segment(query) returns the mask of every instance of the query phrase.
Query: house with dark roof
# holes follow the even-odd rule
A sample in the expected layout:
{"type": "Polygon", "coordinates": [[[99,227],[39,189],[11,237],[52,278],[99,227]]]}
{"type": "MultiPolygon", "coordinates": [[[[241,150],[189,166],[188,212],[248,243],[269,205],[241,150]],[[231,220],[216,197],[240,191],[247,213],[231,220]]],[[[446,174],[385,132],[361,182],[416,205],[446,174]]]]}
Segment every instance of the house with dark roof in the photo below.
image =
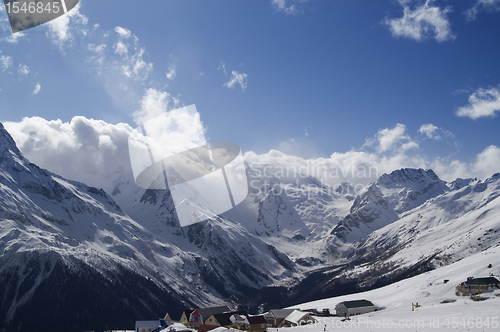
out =
{"type": "Polygon", "coordinates": [[[375,311],[377,310],[373,303],[367,300],[363,299],[364,300],[347,301],[341,302],[335,306],[337,316],[341,316],[348,317],[353,315],[357,315],[375,311]]]}
{"type": "Polygon", "coordinates": [[[463,282],[456,287],[456,296],[463,296],[471,294],[474,295],[479,294],[485,292],[490,288],[499,288],[500,284],[499,280],[492,276],[484,278],[473,278],[471,277],[467,278],[467,281],[463,282]]]}
{"type": "Polygon", "coordinates": [[[267,323],[267,322],[263,315],[257,315],[253,316],[247,316],[249,324],[248,330],[252,331],[256,331],[260,332],[262,331],[266,331],[267,327],[271,327],[272,325],[267,323]]]}
{"type": "Polygon", "coordinates": [[[189,322],[193,325],[198,327],[199,326],[206,323],[204,322],[209,319],[211,315],[227,312],[231,311],[230,310],[227,306],[217,306],[219,307],[215,307],[203,308],[195,309],[190,315],[189,322]]]}
{"type": "Polygon", "coordinates": [[[244,311],[230,311],[228,312],[227,312],[216,314],[211,315],[204,323],[207,325],[221,326],[226,327],[231,326],[234,324],[231,320],[231,316],[236,314],[239,315],[247,316],[248,314],[244,311]]]}

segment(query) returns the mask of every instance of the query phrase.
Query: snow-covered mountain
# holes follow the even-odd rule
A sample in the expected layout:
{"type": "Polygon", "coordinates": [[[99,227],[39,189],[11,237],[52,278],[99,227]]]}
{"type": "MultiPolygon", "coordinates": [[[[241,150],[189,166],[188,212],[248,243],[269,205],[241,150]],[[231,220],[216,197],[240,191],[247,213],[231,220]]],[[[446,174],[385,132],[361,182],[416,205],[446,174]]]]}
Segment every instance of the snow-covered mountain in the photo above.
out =
{"type": "Polygon", "coordinates": [[[135,185],[128,160],[96,181],[104,189],[97,189],[75,181],[70,181],[30,163],[21,153],[8,133],[0,126],[0,284],[6,291],[0,303],[0,330],[26,329],[33,325],[22,317],[40,317],[48,322],[46,326],[58,329],[51,322],[80,329],[101,328],[107,323],[156,318],[167,310],[174,316],[186,308],[221,303],[261,310],[269,306],[275,307],[377,287],[451,263],[499,243],[500,181],[498,174],[484,181],[458,179],[450,184],[440,180],[432,170],[404,169],[385,174],[358,194],[348,182],[332,188],[316,178],[305,174],[283,175],[273,171],[287,166],[254,163],[248,168],[249,194],[241,204],[220,216],[185,227],[180,227],[170,192],[166,190],[144,190],[135,185]]]}
{"type": "Polygon", "coordinates": [[[180,306],[189,306],[192,302],[173,289],[157,260],[176,257],[170,245],[158,242],[155,236],[125,214],[106,192],[74,181],[66,180],[29,162],[21,153],[8,133],[0,124],[0,280],[2,294],[0,301],[0,330],[42,330],[41,326],[54,330],[70,329],[104,328],[109,324],[121,322],[130,326],[136,317],[147,316],[164,309],[176,310],[180,306]]]}
{"type": "MultiPolygon", "coordinates": [[[[264,241],[275,246],[288,255],[297,266],[297,271],[306,273],[314,268],[326,266],[335,262],[337,258],[325,252],[325,239],[342,217],[347,214],[354,198],[354,189],[350,184],[345,183],[335,188],[329,187],[314,177],[297,175],[279,178],[271,172],[264,171],[271,167],[264,164],[259,166],[254,164],[248,169],[247,173],[249,180],[249,195],[239,206],[223,214],[229,218],[237,221],[252,233],[257,235],[264,241]]],[[[295,276],[302,278],[302,274],[295,276]]]]}
{"type": "Polygon", "coordinates": [[[396,221],[407,211],[420,205],[438,195],[450,190],[446,183],[440,179],[432,170],[414,169],[401,169],[388,174],[384,174],[374,183],[365,188],[355,199],[348,215],[343,218],[331,232],[332,238],[329,242],[329,250],[339,254],[349,253],[350,246],[359,241],[372,232],[396,221]]]}
{"type": "Polygon", "coordinates": [[[453,189],[431,199],[404,214],[400,219],[385,227],[373,232],[354,246],[354,251],[351,256],[354,259],[361,259],[369,261],[385,252],[392,252],[397,245],[397,252],[390,259],[393,263],[404,264],[413,264],[424,257],[433,257],[433,265],[444,265],[464,258],[493,246],[500,244],[500,172],[489,178],[483,181],[475,179],[464,180],[460,179],[449,184],[453,189]]]}
{"type": "MultiPolygon", "coordinates": [[[[421,203],[410,204],[406,201],[408,190],[402,186],[397,190],[399,199],[383,198],[380,193],[386,192],[387,181],[378,188],[379,180],[355,199],[361,201],[365,197],[364,206],[377,207],[369,220],[376,220],[381,214],[379,209],[386,209],[399,214],[396,220],[376,229],[360,240],[354,243],[350,243],[348,251],[340,253],[345,256],[336,265],[314,271],[294,287],[294,297],[290,299],[290,304],[325,297],[353,293],[389,284],[399,280],[447,265],[488,249],[500,245],[500,174],[496,174],[483,181],[472,179],[467,180],[459,179],[448,184],[446,189],[432,172],[419,170],[398,170],[389,175],[393,178],[400,178],[401,174],[419,174],[425,178],[424,173],[433,175],[424,187],[431,190],[421,190],[418,198],[429,192],[429,198],[421,203]],[[377,189],[377,195],[372,194],[377,189]]],[[[351,227],[356,230],[364,226],[360,223],[360,227],[351,227]]],[[[413,180],[410,187],[415,188],[413,180]]]]}
{"type": "Polygon", "coordinates": [[[294,263],[276,247],[261,240],[239,224],[224,218],[217,217],[181,229],[175,216],[172,199],[168,190],[151,190],[139,191],[134,187],[121,190],[132,189],[122,200],[129,200],[128,211],[134,219],[127,215],[110,196],[119,196],[119,186],[109,195],[103,190],[65,179],[30,163],[23,155],[2,125],[0,132],[0,284],[4,292],[0,305],[1,330],[24,330],[43,322],[48,329],[57,329],[68,323],[72,329],[105,328],[106,323],[121,322],[130,326],[134,319],[147,319],[164,315],[165,309],[176,317],[185,308],[225,302],[231,304],[252,291],[291,277],[294,272],[294,263]],[[45,312],[41,303],[50,303],[45,312]],[[84,311],[75,307],[84,306],[84,311]]]}

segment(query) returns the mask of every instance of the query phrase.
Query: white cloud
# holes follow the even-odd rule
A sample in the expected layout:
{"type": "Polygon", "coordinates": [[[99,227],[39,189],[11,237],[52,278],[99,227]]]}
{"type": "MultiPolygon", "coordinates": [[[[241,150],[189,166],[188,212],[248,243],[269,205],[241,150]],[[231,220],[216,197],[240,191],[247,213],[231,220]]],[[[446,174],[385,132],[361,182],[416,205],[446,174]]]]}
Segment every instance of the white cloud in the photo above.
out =
{"type": "MultiPolygon", "coordinates": [[[[120,27],[116,28],[118,34],[109,34],[98,27],[91,31],[82,40],[78,45],[86,45],[86,62],[92,65],[102,84],[103,88],[109,95],[117,107],[123,110],[131,113],[138,108],[139,103],[145,91],[145,80],[148,79],[153,68],[153,64],[146,59],[147,55],[146,49],[141,45],[138,38],[132,34],[130,30],[120,27]]],[[[147,83],[157,86],[153,80],[147,83]]]]}
{"type": "Polygon", "coordinates": [[[403,138],[405,138],[404,134],[405,130],[405,126],[399,123],[392,129],[386,128],[379,131],[377,137],[379,144],[379,148],[378,146],[379,151],[383,152],[388,150],[393,147],[393,145],[403,138]]]}
{"type": "MultiPolygon", "coordinates": [[[[444,180],[448,181],[452,181],[458,178],[469,178],[474,177],[469,169],[473,168],[473,167],[464,162],[454,159],[453,160],[450,156],[446,157],[438,157],[433,160],[429,162],[429,167],[434,170],[436,174],[444,180]]],[[[494,173],[492,173],[487,176],[490,176],[494,173]]]]}
{"type": "Polygon", "coordinates": [[[101,27],[95,25],[89,28],[87,34],[74,34],[74,47],[63,49],[74,57],[84,53],[86,63],[97,75],[104,91],[109,95],[117,108],[131,115],[138,108],[142,97],[149,86],[160,86],[160,83],[150,80],[146,83],[153,69],[153,64],[147,60],[148,53],[135,35],[130,30],[120,27],[116,27],[117,33],[109,33],[109,31],[103,31],[101,27]]]}
{"type": "Polygon", "coordinates": [[[41,86],[38,81],[33,92],[34,95],[36,95],[40,92],[41,88],[41,86]]]}
{"type": "Polygon", "coordinates": [[[217,70],[222,70],[227,76],[226,65],[225,63],[221,61],[220,65],[218,66],[217,70]]]}
{"type": "MultiPolygon", "coordinates": [[[[17,123],[9,122],[4,123],[6,129],[11,133],[20,149],[28,159],[40,166],[67,178],[80,181],[92,186],[101,187],[110,192],[114,189],[110,181],[116,179],[116,173],[122,171],[132,177],[128,152],[128,137],[133,129],[125,123],[111,124],[98,120],[75,117],[68,123],[60,120],[50,121],[37,117],[31,117],[17,123]]],[[[431,168],[444,180],[451,181],[457,178],[477,177],[484,179],[500,171],[500,147],[490,146],[483,150],[471,164],[448,157],[431,159],[421,155],[411,156],[401,149],[396,154],[388,155],[380,152],[376,149],[369,151],[352,150],[344,153],[334,153],[326,158],[315,158],[307,159],[289,155],[273,150],[268,153],[259,155],[253,152],[246,152],[244,156],[246,161],[250,166],[254,164],[280,166],[287,172],[307,173],[332,186],[348,181],[355,185],[366,185],[382,175],[404,167],[431,168]]],[[[144,106],[155,108],[163,112],[167,104],[166,100],[168,96],[151,90],[149,97],[152,103],[144,106]]],[[[191,119],[178,118],[180,124],[188,124],[191,119]]],[[[121,181],[134,180],[130,178],[121,181]]]]}
{"type": "MultiPolygon", "coordinates": [[[[59,120],[49,121],[39,117],[23,118],[22,122],[5,122],[4,126],[13,137],[22,153],[32,162],[66,178],[79,181],[89,185],[104,189],[112,194],[116,180],[125,183],[129,182],[134,184],[133,174],[129,157],[129,149],[128,144],[129,134],[133,132],[133,128],[125,123],[111,124],[101,120],[88,119],[81,116],[75,116],[69,123],[59,120]]],[[[170,120],[178,126],[177,130],[187,138],[179,137],[180,141],[200,135],[200,122],[199,113],[193,114],[179,110],[175,110],[166,113],[170,120]]]]}
{"type": "Polygon", "coordinates": [[[133,72],[136,78],[143,81],[148,77],[149,73],[153,67],[153,64],[148,62],[144,61],[143,57],[145,50],[146,49],[142,48],[139,51],[132,56],[131,61],[132,72],[133,72]]]}
{"type": "Polygon", "coordinates": [[[364,186],[378,179],[382,174],[391,172],[400,168],[407,167],[426,168],[427,164],[425,160],[417,157],[410,157],[402,153],[394,155],[389,157],[373,152],[358,151],[354,150],[343,153],[336,152],[325,158],[316,158],[306,159],[295,156],[291,156],[272,149],[269,153],[260,155],[253,152],[246,152],[244,156],[246,161],[251,168],[253,164],[268,165],[284,169],[288,176],[298,174],[301,176],[308,175],[314,176],[325,184],[333,187],[347,181],[356,186],[359,185],[364,186]]]}
{"type": "Polygon", "coordinates": [[[445,137],[451,140],[451,141],[456,147],[456,142],[454,141],[455,137],[455,135],[451,132],[442,128],[436,126],[430,123],[422,125],[418,131],[419,133],[423,134],[428,138],[438,141],[445,137]]]}
{"type": "Polygon", "coordinates": [[[153,67],[153,64],[144,60],[144,56],[146,52],[145,48],[139,46],[139,39],[128,29],[119,26],[114,29],[119,34],[118,40],[113,46],[115,54],[121,55],[121,60],[114,63],[113,66],[119,65],[122,74],[129,78],[132,78],[140,82],[146,80],[149,76],[149,74],[153,67]],[[126,41],[132,36],[133,36],[132,41],[126,41]],[[134,50],[129,53],[129,50],[134,50]]]}
{"type": "Polygon", "coordinates": [[[500,86],[496,88],[493,87],[486,89],[481,88],[468,97],[469,104],[465,106],[461,107],[456,111],[456,115],[462,117],[468,117],[472,119],[476,119],[482,117],[493,117],[497,111],[500,111],[500,86]]]}
{"type": "Polygon", "coordinates": [[[91,43],[91,44],[88,45],[89,50],[90,50],[99,54],[105,53],[104,52],[104,51],[107,46],[106,44],[102,44],[97,46],[96,45],[91,43]]]}
{"type": "Polygon", "coordinates": [[[491,12],[500,10],[500,0],[477,0],[473,7],[466,11],[465,13],[467,20],[474,20],[480,10],[483,10],[491,12]]]}
{"type": "Polygon", "coordinates": [[[170,101],[171,97],[169,93],[151,88],[149,88],[146,92],[142,99],[141,104],[141,109],[133,113],[134,123],[140,124],[148,120],[166,112],[169,106],[170,101]]]}
{"type": "Polygon", "coordinates": [[[384,24],[388,25],[394,37],[403,37],[412,39],[419,41],[429,38],[434,38],[439,42],[441,42],[454,39],[455,37],[451,30],[449,21],[446,14],[450,12],[450,8],[448,7],[442,9],[436,6],[432,6],[433,0],[428,0],[420,6],[418,6],[413,10],[411,10],[409,4],[412,1],[406,0],[398,0],[403,7],[404,13],[402,18],[396,19],[386,19],[384,24]]]}
{"type": "Polygon", "coordinates": [[[167,79],[170,80],[174,80],[176,76],[176,65],[174,64],[170,64],[169,66],[169,70],[166,74],[167,79]]]}
{"type": "Polygon", "coordinates": [[[405,134],[406,126],[398,123],[393,129],[387,128],[382,129],[376,134],[374,138],[366,140],[364,147],[369,147],[375,145],[378,152],[381,153],[404,151],[412,149],[419,149],[419,144],[412,140],[409,136],[405,134]]]}
{"type": "Polygon", "coordinates": [[[480,178],[484,179],[496,173],[500,172],[500,148],[492,144],[479,154],[478,155],[476,161],[473,166],[473,173],[480,178]]]}
{"type": "Polygon", "coordinates": [[[0,64],[2,65],[3,69],[2,71],[4,71],[10,67],[12,66],[13,61],[12,57],[3,55],[0,55],[0,64]]]}
{"type": "Polygon", "coordinates": [[[105,50],[107,46],[106,44],[102,44],[97,46],[95,44],[91,43],[87,46],[89,50],[95,53],[95,55],[90,56],[89,59],[95,61],[96,64],[102,65],[105,59],[105,50]]]}
{"type": "Polygon", "coordinates": [[[19,64],[18,69],[19,80],[21,81],[21,77],[24,76],[28,75],[30,72],[29,67],[26,65],[19,64]]]}
{"type": "Polygon", "coordinates": [[[123,28],[118,26],[116,27],[115,28],[115,32],[117,32],[120,36],[122,38],[129,38],[131,35],[131,31],[125,28],[123,28]]]}
{"type": "Polygon", "coordinates": [[[413,149],[417,149],[419,148],[419,144],[417,142],[410,140],[409,141],[402,144],[401,147],[402,150],[405,151],[413,149]]]}
{"type": "MultiPolygon", "coordinates": [[[[398,123],[395,127],[381,129],[372,139],[367,139],[367,143],[360,149],[353,149],[345,153],[335,152],[327,158],[313,158],[307,159],[296,156],[287,155],[286,153],[302,152],[302,156],[312,148],[290,138],[279,146],[280,151],[284,149],[285,153],[273,150],[266,154],[258,155],[253,152],[245,152],[245,159],[249,164],[253,163],[271,165],[281,165],[284,169],[303,172],[316,177],[327,185],[334,186],[346,181],[354,185],[366,185],[376,180],[382,175],[404,167],[429,168],[431,163],[426,157],[417,153],[409,153],[410,150],[418,150],[419,146],[406,132],[406,126],[398,123]]],[[[445,177],[449,178],[448,173],[441,173],[445,177]]]]}
{"type": "Polygon", "coordinates": [[[434,125],[429,123],[430,124],[425,124],[420,127],[419,132],[426,135],[429,138],[437,140],[438,140],[442,138],[437,134],[434,133],[439,129],[438,127],[434,125]]]}
{"type": "Polygon", "coordinates": [[[230,88],[234,88],[237,83],[241,86],[243,93],[247,87],[247,74],[243,73],[242,74],[238,72],[233,70],[232,72],[232,76],[229,82],[225,83],[223,86],[230,88]]]}
{"type": "Polygon", "coordinates": [[[128,54],[128,49],[126,44],[121,41],[119,41],[114,45],[115,53],[116,53],[123,56],[127,54],[128,54]]]}
{"type": "MultiPolygon", "coordinates": [[[[346,181],[363,186],[374,181],[384,173],[389,173],[394,170],[407,167],[416,168],[433,169],[443,180],[452,181],[459,177],[464,178],[477,177],[484,179],[500,171],[500,148],[494,147],[489,147],[479,154],[476,161],[470,163],[455,159],[451,155],[444,157],[430,158],[419,152],[419,144],[412,139],[406,132],[406,127],[402,124],[397,124],[394,128],[383,128],[360,149],[353,149],[343,153],[335,152],[327,158],[304,158],[295,156],[297,152],[303,157],[313,147],[305,146],[302,142],[292,139],[282,142],[279,146],[279,151],[272,150],[266,154],[258,155],[253,152],[247,152],[244,157],[248,163],[270,165],[276,169],[277,165],[286,170],[303,172],[316,177],[330,186],[334,186],[346,181]]],[[[443,137],[454,137],[452,133],[434,126],[423,125],[425,135],[426,127],[434,138],[438,132],[443,137]]]]}
{"type": "MultiPolygon", "coordinates": [[[[336,152],[325,158],[313,158],[307,159],[296,156],[288,155],[280,151],[272,150],[268,153],[259,155],[251,151],[244,154],[245,160],[251,168],[258,165],[268,165],[269,173],[276,171],[284,172],[283,176],[301,176],[310,175],[316,177],[325,184],[334,187],[346,181],[359,188],[377,180],[382,174],[391,172],[397,169],[406,168],[414,168],[433,169],[440,178],[446,181],[452,181],[458,178],[466,178],[477,177],[483,180],[500,171],[500,148],[492,145],[477,155],[476,161],[469,163],[448,157],[439,157],[431,159],[423,155],[410,155],[402,150],[389,156],[378,151],[367,151],[353,150],[343,153],[336,152]]],[[[294,145],[294,140],[288,140],[286,144],[294,145]]],[[[280,146],[282,148],[287,146],[280,146]]]]}
{"type": "Polygon", "coordinates": [[[26,36],[26,34],[22,32],[16,32],[18,33],[13,33],[9,35],[10,36],[4,38],[0,38],[0,40],[8,42],[13,44],[17,44],[19,39],[26,36]]]}
{"type": "Polygon", "coordinates": [[[309,0],[271,0],[272,7],[279,11],[283,12],[288,15],[293,15],[297,14],[301,12],[301,5],[309,0]]]}
{"type": "Polygon", "coordinates": [[[115,125],[98,120],[89,119],[79,116],[73,118],[70,123],[59,120],[50,121],[37,117],[25,118],[19,123],[5,122],[4,126],[14,138],[19,148],[29,160],[44,168],[70,179],[80,181],[92,186],[112,190],[104,179],[111,179],[113,174],[121,169],[130,170],[130,161],[128,157],[128,136],[132,129],[129,125],[121,123],[115,125]]]}
{"type": "Polygon", "coordinates": [[[88,18],[79,12],[80,8],[80,2],[75,7],[66,14],[59,17],[47,23],[49,30],[46,35],[52,40],[52,42],[56,45],[63,51],[64,46],[72,44],[73,40],[73,33],[77,32],[79,33],[86,34],[86,30],[85,28],[88,22],[88,18]]]}

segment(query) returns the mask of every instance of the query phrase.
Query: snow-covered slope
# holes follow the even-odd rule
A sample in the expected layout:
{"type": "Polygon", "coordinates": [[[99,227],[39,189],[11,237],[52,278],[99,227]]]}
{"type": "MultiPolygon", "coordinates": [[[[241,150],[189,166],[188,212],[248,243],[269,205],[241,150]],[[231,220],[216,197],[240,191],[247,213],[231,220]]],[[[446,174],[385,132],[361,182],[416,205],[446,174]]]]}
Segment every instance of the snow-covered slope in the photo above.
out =
{"type": "Polygon", "coordinates": [[[76,182],[66,180],[31,163],[23,156],[8,133],[0,126],[0,284],[3,292],[0,301],[0,324],[4,330],[40,330],[40,325],[50,329],[61,329],[68,326],[77,329],[104,327],[106,323],[126,319],[130,324],[135,316],[145,316],[164,309],[165,303],[174,310],[178,306],[189,305],[189,299],[180,296],[173,291],[164,273],[160,273],[155,257],[161,252],[169,253],[169,248],[155,241],[155,236],[127,216],[104,191],[76,182]],[[86,310],[76,310],[75,306],[83,306],[86,310]],[[142,301],[137,301],[137,294],[142,294],[142,301]],[[137,302],[133,307],[130,302],[137,302]]]}
{"type": "Polygon", "coordinates": [[[327,254],[324,249],[324,242],[325,238],[342,217],[347,214],[354,198],[354,189],[347,182],[335,188],[330,187],[311,176],[305,176],[298,174],[292,174],[287,177],[281,176],[269,165],[259,165],[253,164],[247,171],[249,182],[249,196],[239,205],[223,215],[237,222],[264,241],[278,248],[297,264],[297,271],[303,272],[319,267],[334,263],[337,258],[327,254]]]}
{"type": "Polygon", "coordinates": [[[485,181],[472,180],[460,181],[462,185],[450,184],[451,190],[446,191],[403,213],[401,218],[372,232],[360,241],[352,244],[348,252],[343,253],[347,256],[336,265],[313,271],[293,288],[294,296],[290,303],[320,298],[325,296],[348,294],[386,285],[396,281],[450,264],[492,247],[498,246],[500,242],[500,175],[496,174],[485,181]]]}
{"type": "MultiPolygon", "coordinates": [[[[388,252],[393,251],[396,246],[398,251],[392,256],[391,261],[407,264],[413,264],[424,257],[430,257],[436,254],[435,261],[440,264],[447,264],[469,256],[472,254],[500,243],[500,174],[498,173],[483,181],[469,180],[457,189],[445,193],[427,201],[420,206],[406,213],[402,218],[391,224],[372,233],[354,246],[355,250],[350,258],[369,260],[388,252]]],[[[456,183],[452,183],[451,188],[456,187],[456,183]]]]}
{"type": "Polygon", "coordinates": [[[478,252],[453,264],[400,281],[384,287],[369,291],[300,304],[292,307],[304,310],[329,308],[334,313],[336,304],[345,301],[364,299],[371,301],[376,306],[384,308],[379,311],[351,317],[350,321],[343,322],[341,317],[319,318],[318,324],[294,328],[285,330],[296,332],[317,332],[326,330],[387,331],[443,331],[447,330],[460,331],[497,331],[500,327],[500,316],[498,310],[500,306],[500,290],[496,290],[482,294],[488,300],[480,301],[474,301],[467,297],[456,297],[454,288],[469,277],[488,277],[492,272],[497,278],[500,274],[500,247],[496,246],[486,250],[478,252]],[[412,303],[417,303],[421,306],[412,311],[412,303]],[[454,302],[442,303],[446,300],[455,300],[454,302]]]}
{"type": "MultiPolygon", "coordinates": [[[[58,323],[60,316],[80,315],[72,327],[76,329],[95,328],[99,326],[97,317],[90,325],[76,325],[80,322],[89,322],[89,315],[114,317],[112,313],[130,320],[157,316],[170,308],[173,315],[188,307],[208,305],[234,301],[257,289],[291,277],[295,270],[293,262],[276,247],[263,241],[240,225],[227,219],[218,217],[184,228],[179,227],[169,190],[132,191],[121,197],[131,203],[127,207],[134,219],[128,216],[105,191],[62,178],[31,163],[23,156],[8,133],[0,126],[0,282],[6,291],[2,300],[0,321],[11,327],[17,325],[24,316],[43,300],[39,295],[61,280],[74,280],[79,284],[84,280],[97,279],[94,291],[78,285],[72,290],[78,295],[94,296],[98,299],[119,290],[120,285],[127,289],[130,281],[139,289],[144,289],[144,295],[128,293],[122,296],[117,305],[108,306],[112,312],[103,310],[96,315],[100,305],[81,316],[78,310],[69,313],[63,309],[53,310],[45,319],[58,323]],[[128,304],[139,300],[138,306],[128,304]],[[123,305],[129,306],[129,310],[123,310],[123,305]]],[[[49,296],[46,300],[51,303],[60,303],[61,299],[49,296]]],[[[46,328],[57,328],[51,322],[46,328]]],[[[23,328],[31,327],[26,322],[23,328]]],[[[62,288],[63,293],[70,291],[62,288]]]]}
{"type": "MultiPolygon", "coordinates": [[[[261,288],[291,276],[295,270],[294,265],[287,255],[271,243],[264,242],[257,234],[251,232],[236,221],[224,216],[213,218],[203,222],[180,228],[175,212],[174,204],[170,192],[166,190],[147,190],[138,192],[123,190],[125,198],[131,202],[126,211],[131,217],[164,242],[175,246],[181,254],[182,261],[193,266],[191,279],[185,279],[186,272],[182,266],[171,266],[171,275],[177,275],[176,279],[182,281],[179,286],[180,290],[188,286],[192,278],[199,278],[200,282],[208,284],[212,287],[218,297],[229,298],[242,295],[249,289],[261,288]],[[129,199],[133,194],[136,199],[129,199]]],[[[119,203],[121,199],[120,195],[116,195],[119,203]]]]}
{"type": "Polygon", "coordinates": [[[406,212],[422,204],[432,198],[449,190],[447,183],[438,178],[432,170],[414,169],[401,169],[388,174],[384,174],[374,183],[365,188],[355,199],[348,215],[344,217],[332,231],[328,247],[329,251],[338,255],[344,255],[350,251],[352,244],[356,243],[372,232],[396,221],[406,212]]]}

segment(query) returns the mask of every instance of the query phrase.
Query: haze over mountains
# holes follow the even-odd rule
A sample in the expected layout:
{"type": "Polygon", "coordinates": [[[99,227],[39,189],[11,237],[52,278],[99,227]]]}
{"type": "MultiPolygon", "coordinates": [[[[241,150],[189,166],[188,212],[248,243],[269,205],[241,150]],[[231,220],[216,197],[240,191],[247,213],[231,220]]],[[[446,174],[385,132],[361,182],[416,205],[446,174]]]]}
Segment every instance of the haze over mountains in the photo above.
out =
{"type": "MultiPolygon", "coordinates": [[[[285,176],[268,171],[280,165],[252,161],[247,170],[250,193],[239,206],[216,218],[186,227],[179,226],[169,190],[144,190],[135,185],[125,153],[119,168],[105,169],[94,180],[103,190],[65,178],[39,167],[25,158],[2,125],[0,134],[0,285],[5,291],[0,303],[0,330],[22,330],[43,325],[50,331],[68,325],[80,330],[130,326],[137,319],[154,319],[168,312],[177,317],[185,308],[224,303],[258,311],[372,288],[451,263],[500,243],[500,175],[496,174],[483,181],[476,179],[458,179],[452,182],[444,182],[432,170],[402,169],[385,174],[359,191],[348,182],[333,188],[313,176],[301,174],[285,176]]],[[[80,161],[76,155],[69,163],[80,161]]]]}

